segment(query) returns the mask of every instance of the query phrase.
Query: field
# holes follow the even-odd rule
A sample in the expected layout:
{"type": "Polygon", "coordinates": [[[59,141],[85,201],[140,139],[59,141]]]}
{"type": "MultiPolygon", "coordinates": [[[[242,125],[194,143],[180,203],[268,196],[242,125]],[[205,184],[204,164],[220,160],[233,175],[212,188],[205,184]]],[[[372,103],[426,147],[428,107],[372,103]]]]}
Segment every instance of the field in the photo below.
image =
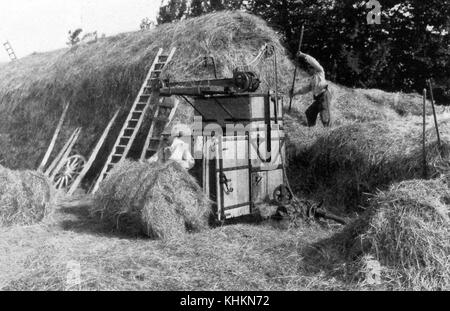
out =
{"type": "MultiPolygon", "coordinates": [[[[0,215],[4,225],[0,221],[0,290],[371,290],[449,290],[450,218],[450,114],[437,107],[442,146],[438,147],[430,103],[427,101],[426,120],[427,177],[423,177],[422,140],[422,98],[418,94],[388,93],[380,90],[350,89],[330,82],[333,98],[332,127],[307,128],[304,111],[311,101],[311,95],[296,97],[292,111],[285,110],[285,124],[288,173],[290,184],[299,198],[324,203],[324,208],[347,219],[350,224],[343,226],[327,220],[294,222],[270,220],[256,220],[211,227],[194,232],[166,237],[164,231],[151,238],[137,232],[119,231],[93,211],[112,215],[113,223],[119,223],[118,216],[135,209],[134,202],[146,202],[139,211],[154,212],[162,203],[166,209],[189,209],[191,200],[198,199],[198,186],[192,186],[189,178],[171,167],[170,174],[155,175],[152,167],[142,165],[120,171],[105,183],[101,200],[79,193],[73,197],[51,192],[45,202],[45,211],[30,219],[20,203],[40,199],[26,184],[27,175],[41,160],[65,102],[71,100],[67,123],[56,145],[59,149],[75,127],[83,126],[83,134],[75,149],[87,157],[115,109],[120,108],[122,120],[158,47],[178,46],[178,55],[165,75],[178,79],[209,78],[210,72],[198,64],[203,54],[210,53],[217,59],[220,76],[229,76],[233,68],[249,61],[264,43],[274,43],[279,63],[280,92],[286,96],[292,77],[293,62],[276,32],[260,19],[245,13],[217,13],[166,25],[147,31],[123,34],[102,39],[95,43],[47,53],[31,55],[15,63],[2,65],[0,73],[0,165],[0,186],[0,215]],[[169,189],[170,197],[159,195],[162,189],[169,189]],[[79,269],[80,283],[71,279],[79,269]],[[189,198],[189,190],[197,194],[189,198]],[[144,190],[135,190],[136,183],[144,190]]],[[[264,90],[273,84],[272,59],[268,58],[255,68],[262,78],[264,90]]],[[[91,181],[108,152],[119,129],[115,128],[87,180],[91,181]]],[[[191,122],[193,110],[183,103],[175,118],[177,122],[191,122]]],[[[142,137],[138,137],[131,156],[143,144],[142,137]]],[[[298,86],[307,73],[300,72],[298,86]]],[[[149,220],[147,226],[158,226],[149,220]]]]}

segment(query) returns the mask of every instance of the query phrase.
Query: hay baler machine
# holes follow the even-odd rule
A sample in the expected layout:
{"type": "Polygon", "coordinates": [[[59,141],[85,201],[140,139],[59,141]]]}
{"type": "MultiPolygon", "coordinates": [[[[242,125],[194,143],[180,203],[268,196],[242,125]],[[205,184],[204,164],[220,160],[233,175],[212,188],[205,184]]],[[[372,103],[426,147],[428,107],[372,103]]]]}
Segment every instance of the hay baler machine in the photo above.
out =
{"type": "MultiPolygon", "coordinates": [[[[151,89],[161,97],[179,96],[195,110],[194,131],[187,139],[199,169],[203,188],[216,205],[215,213],[218,220],[222,221],[233,218],[260,213],[260,207],[264,207],[266,216],[278,216],[292,219],[297,217],[324,218],[342,222],[343,220],[326,212],[316,204],[304,203],[295,197],[289,185],[285,168],[285,137],[283,123],[283,97],[278,94],[276,55],[274,59],[275,91],[260,92],[261,81],[258,75],[250,70],[235,69],[231,78],[218,78],[214,67],[214,79],[191,81],[182,81],[156,80],[151,89]],[[272,207],[267,215],[267,205],[272,207]]],[[[275,56],[274,50],[265,45],[256,59],[268,52],[275,56]]]]}
{"type": "Polygon", "coordinates": [[[215,212],[219,221],[256,213],[258,206],[271,204],[275,213],[277,206],[290,202],[293,196],[286,185],[286,178],[284,170],[284,161],[285,157],[282,100],[275,92],[259,93],[260,80],[257,74],[251,71],[243,71],[235,70],[231,78],[190,81],[177,81],[161,80],[152,87],[161,97],[179,96],[192,106],[195,112],[194,129],[192,135],[186,138],[192,147],[192,153],[197,163],[196,167],[200,170],[203,189],[216,204],[215,212]]]}

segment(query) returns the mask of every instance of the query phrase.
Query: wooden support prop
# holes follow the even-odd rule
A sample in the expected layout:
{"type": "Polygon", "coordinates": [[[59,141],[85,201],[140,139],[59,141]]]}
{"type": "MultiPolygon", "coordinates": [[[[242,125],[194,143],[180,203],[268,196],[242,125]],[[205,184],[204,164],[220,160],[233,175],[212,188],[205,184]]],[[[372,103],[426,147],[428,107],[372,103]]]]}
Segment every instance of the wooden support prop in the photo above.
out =
{"type": "Polygon", "coordinates": [[[431,79],[428,79],[428,82],[430,93],[431,102],[434,120],[434,122],[436,130],[438,145],[440,151],[441,153],[442,149],[440,135],[437,118],[435,107],[434,97],[432,89],[432,84],[431,79]]]}
{"type": "Polygon", "coordinates": [[[88,161],[84,166],[83,169],[76,179],[72,184],[68,192],[68,195],[72,195],[75,192],[82,180],[85,176],[91,167],[95,160],[100,150],[103,145],[114,122],[117,117],[120,110],[117,110],[113,117],[108,124],[93,151],[88,161]]]}
{"type": "Polygon", "coordinates": [[[69,147],[71,143],[78,131],[78,127],[71,135],[63,147],[47,169],[44,174],[47,176],[50,176],[56,166],[60,161],[68,147],[69,147]]]}
{"type": "Polygon", "coordinates": [[[49,146],[40,165],[38,169],[38,171],[43,171],[51,154],[53,150],[58,136],[63,124],[70,102],[68,102],[65,107],[59,121],[49,146]]]}
{"type": "MultiPolygon", "coordinates": [[[[295,84],[297,73],[297,66],[294,64],[295,65],[292,84],[291,90],[292,96],[290,96],[289,109],[290,112],[291,110],[291,109],[293,98],[294,97],[293,93],[295,90],[295,84]]],[[[299,51],[300,53],[303,40],[304,32],[304,25],[303,23],[301,30],[300,40],[299,42],[298,53],[299,51]]]]}
{"type": "Polygon", "coordinates": [[[58,164],[51,174],[50,177],[51,180],[53,180],[56,175],[62,168],[66,162],[80,134],[81,130],[81,128],[78,128],[74,131],[76,131],[76,133],[73,138],[68,147],[65,151],[58,164]]]}
{"type": "Polygon", "coordinates": [[[427,92],[425,88],[423,91],[423,146],[422,144],[423,152],[423,178],[425,178],[426,179],[428,175],[427,168],[427,161],[426,156],[427,158],[426,143],[426,104],[427,92]]]}

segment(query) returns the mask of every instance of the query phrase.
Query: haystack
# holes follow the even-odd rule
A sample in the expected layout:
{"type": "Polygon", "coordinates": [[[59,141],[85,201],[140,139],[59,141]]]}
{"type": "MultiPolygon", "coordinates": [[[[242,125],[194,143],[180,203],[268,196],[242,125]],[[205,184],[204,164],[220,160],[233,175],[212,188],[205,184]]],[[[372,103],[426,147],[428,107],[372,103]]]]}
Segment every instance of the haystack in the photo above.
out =
{"type": "MultiPolygon", "coordinates": [[[[333,206],[341,206],[339,212],[350,212],[366,201],[365,193],[373,193],[377,188],[386,186],[394,182],[423,177],[422,134],[420,120],[413,120],[408,121],[355,123],[338,127],[328,131],[324,131],[314,143],[295,156],[291,157],[291,164],[296,171],[291,174],[294,180],[293,184],[305,192],[314,192],[318,199],[324,199],[333,206]],[[342,210],[342,206],[346,206],[346,210],[342,210]]],[[[443,142],[443,154],[438,151],[436,140],[436,134],[434,128],[430,125],[427,131],[427,168],[431,178],[438,173],[438,162],[448,163],[450,159],[449,155],[450,145],[450,120],[444,120],[439,123],[443,142]]]]}
{"type": "MultiPolygon", "coordinates": [[[[0,147],[0,156],[4,156],[6,165],[11,168],[36,167],[45,152],[66,101],[71,101],[66,123],[54,150],[59,150],[76,127],[82,127],[83,131],[76,147],[81,154],[88,156],[116,109],[122,108],[117,124],[121,124],[137,94],[148,70],[160,47],[168,52],[171,47],[178,48],[173,60],[162,76],[172,80],[209,79],[214,77],[213,68],[204,66],[204,56],[210,55],[215,58],[218,78],[231,77],[233,69],[247,64],[257,55],[264,44],[271,43],[276,48],[281,89],[287,91],[291,82],[293,67],[281,42],[279,34],[260,18],[243,12],[219,12],[173,23],[164,24],[147,31],[137,31],[100,39],[95,43],[81,45],[46,53],[37,53],[3,66],[0,72],[0,134],[9,135],[7,145],[0,147]]],[[[261,90],[267,89],[268,85],[274,87],[273,57],[268,57],[256,66],[250,66],[262,79],[261,90]]],[[[193,114],[185,103],[175,118],[186,124],[193,114]]],[[[115,135],[121,130],[119,125],[111,133],[105,145],[112,147],[115,135]]],[[[146,135],[142,135],[138,143],[143,144],[146,135]]]]}
{"type": "Polygon", "coordinates": [[[211,209],[210,202],[194,178],[176,162],[169,162],[164,164],[135,162],[125,160],[115,168],[102,183],[96,196],[94,213],[98,214],[105,223],[113,226],[120,231],[129,234],[142,233],[152,238],[171,239],[183,236],[186,232],[203,230],[207,228],[211,209]]]}
{"type": "MultiPolygon", "coordinates": [[[[355,89],[355,92],[360,94],[364,96],[373,102],[383,106],[388,107],[392,109],[401,116],[421,116],[423,112],[423,97],[418,94],[411,94],[399,92],[393,93],[386,92],[378,89],[355,89]]],[[[427,100],[426,111],[426,115],[432,115],[432,110],[431,103],[427,100]]]]}
{"type": "Polygon", "coordinates": [[[39,222],[51,213],[54,206],[54,191],[52,186],[46,176],[39,172],[31,171],[14,171],[0,166],[0,227],[8,227],[14,225],[30,225],[39,222]]]}
{"type": "Polygon", "coordinates": [[[330,240],[334,247],[338,247],[345,257],[355,263],[357,268],[361,258],[373,258],[381,264],[381,280],[397,288],[420,290],[450,290],[450,190],[448,181],[444,178],[433,180],[412,180],[393,185],[388,191],[380,192],[372,199],[369,211],[330,240]]]}

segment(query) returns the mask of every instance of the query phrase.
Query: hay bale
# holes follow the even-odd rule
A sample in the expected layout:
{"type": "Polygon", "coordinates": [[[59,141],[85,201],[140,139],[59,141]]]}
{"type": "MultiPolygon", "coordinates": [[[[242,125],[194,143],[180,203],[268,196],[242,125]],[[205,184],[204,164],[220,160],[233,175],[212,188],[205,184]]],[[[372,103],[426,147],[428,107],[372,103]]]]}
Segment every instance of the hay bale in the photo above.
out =
{"type": "Polygon", "coordinates": [[[136,162],[125,160],[115,167],[108,176],[101,184],[95,199],[95,213],[107,224],[125,233],[132,234],[142,233],[149,237],[165,239],[165,240],[180,237],[188,231],[197,231],[208,228],[209,217],[212,212],[210,202],[194,178],[178,164],[174,162],[163,163],[165,164],[136,162]]]}
{"type": "MultiPolygon", "coordinates": [[[[422,133],[420,121],[416,120],[389,122],[381,122],[357,123],[338,127],[324,132],[310,147],[297,156],[291,159],[292,166],[297,169],[290,174],[299,175],[295,183],[298,190],[302,190],[306,192],[314,192],[318,199],[324,199],[332,206],[336,207],[335,212],[351,212],[366,202],[366,193],[373,193],[378,188],[388,185],[393,182],[422,177],[423,170],[422,151],[422,133]]],[[[450,151],[450,120],[442,120],[440,126],[444,148],[443,159],[437,147],[435,131],[431,124],[427,129],[427,160],[429,177],[436,176],[438,172],[436,163],[441,160],[448,163],[450,151]]]]}
{"type": "Polygon", "coordinates": [[[335,246],[339,247],[344,256],[352,262],[359,262],[361,258],[370,257],[381,263],[382,278],[387,282],[394,283],[397,287],[418,290],[450,290],[450,189],[445,177],[434,180],[412,180],[393,185],[388,191],[378,193],[371,201],[369,210],[357,220],[349,225],[331,241],[335,246]]]}
{"type": "Polygon", "coordinates": [[[43,173],[32,171],[14,171],[0,166],[0,227],[8,227],[14,225],[30,225],[39,222],[51,213],[54,206],[54,190],[48,178],[43,173]]]}

